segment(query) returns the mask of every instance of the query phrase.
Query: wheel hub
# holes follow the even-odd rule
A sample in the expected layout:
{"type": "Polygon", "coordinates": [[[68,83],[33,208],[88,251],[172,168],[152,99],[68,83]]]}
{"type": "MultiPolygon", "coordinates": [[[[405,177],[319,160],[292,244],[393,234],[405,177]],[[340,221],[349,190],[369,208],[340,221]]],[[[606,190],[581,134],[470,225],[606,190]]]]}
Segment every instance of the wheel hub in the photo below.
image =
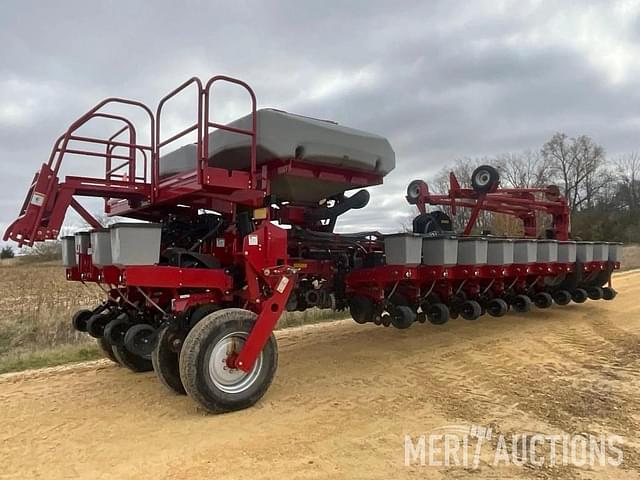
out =
{"type": "Polygon", "coordinates": [[[483,172],[477,175],[476,179],[477,183],[482,186],[487,185],[490,180],[490,176],[487,172],[483,172]]]}
{"type": "Polygon", "coordinates": [[[263,361],[262,353],[257,358],[252,369],[248,373],[235,367],[235,362],[238,354],[244,345],[246,338],[246,332],[235,332],[227,335],[218,341],[211,352],[208,364],[209,368],[209,377],[212,382],[217,388],[226,393],[239,393],[250,387],[257,379],[262,369],[263,361]]]}

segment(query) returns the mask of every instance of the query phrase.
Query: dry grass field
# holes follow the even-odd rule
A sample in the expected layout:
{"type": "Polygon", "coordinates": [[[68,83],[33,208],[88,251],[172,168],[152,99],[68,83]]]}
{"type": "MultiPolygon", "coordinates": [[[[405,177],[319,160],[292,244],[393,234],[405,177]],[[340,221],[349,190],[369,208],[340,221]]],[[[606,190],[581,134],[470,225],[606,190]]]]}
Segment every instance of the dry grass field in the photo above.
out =
{"type": "MultiPolygon", "coordinates": [[[[78,333],[71,328],[70,319],[74,312],[83,308],[92,308],[103,300],[104,294],[96,285],[65,281],[63,268],[56,262],[23,264],[16,259],[0,262],[0,373],[97,358],[101,356],[94,340],[87,335],[78,333]]],[[[303,313],[285,314],[278,324],[280,328],[342,318],[344,314],[314,309],[303,313]]]]}

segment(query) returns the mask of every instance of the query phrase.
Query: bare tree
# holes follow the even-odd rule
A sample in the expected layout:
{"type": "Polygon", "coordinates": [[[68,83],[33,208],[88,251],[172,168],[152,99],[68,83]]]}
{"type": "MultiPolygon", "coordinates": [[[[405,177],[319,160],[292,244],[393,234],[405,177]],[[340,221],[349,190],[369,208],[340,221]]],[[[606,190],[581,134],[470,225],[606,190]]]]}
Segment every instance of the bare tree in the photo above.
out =
{"type": "Polygon", "coordinates": [[[565,133],[556,133],[542,148],[541,153],[560,179],[564,194],[568,200],[570,206],[573,212],[583,206],[590,207],[599,191],[606,185],[607,179],[602,174],[602,170],[605,160],[605,153],[603,147],[594,143],[590,137],[583,135],[576,138],[569,138],[565,133]]]}
{"type": "Polygon", "coordinates": [[[501,182],[504,186],[508,186],[514,188],[523,188],[540,187],[545,186],[552,182],[553,170],[550,162],[541,152],[528,150],[518,153],[508,153],[500,155],[496,158],[496,165],[499,169],[501,174],[501,182]]]}
{"type": "Polygon", "coordinates": [[[618,197],[623,207],[634,210],[638,207],[640,200],[640,157],[636,151],[622,156],[615,161],[616,169],[618,172],[618,197]]]}

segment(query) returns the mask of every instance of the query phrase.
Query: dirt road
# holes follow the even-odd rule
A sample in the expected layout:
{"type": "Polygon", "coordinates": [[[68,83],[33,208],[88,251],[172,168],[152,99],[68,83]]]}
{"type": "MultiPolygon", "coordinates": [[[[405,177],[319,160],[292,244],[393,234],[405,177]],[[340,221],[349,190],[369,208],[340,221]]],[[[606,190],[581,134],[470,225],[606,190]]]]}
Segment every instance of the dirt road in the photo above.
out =
{"type": "Polygon", "coordinates": [[[591,302],[495,319],[486,316],[475,322],[453,321],[444,326],[415,325],[407,331],[360,325],[347,321],[280,332],[280,367],[275,381],[265,398],[253,409],[220,416],[203,415],[188,398],[169,394],[151,374],[136,375],[106,362],[0,377],[0,478],[174,479],[263,478],[640,478],[640,462],[640,343],[640,272],[618,275],[615,284],[621,293],[614,302],[591,302]],[[580,468],[573,466],[493,465],[492,439],[476,468],[405,465],[405,435],[420,436],[450,425],[479,425],[491,428],[494,436],[519,432],[616,434],[624,437],[624,463],[619,467],[580,468]]]}

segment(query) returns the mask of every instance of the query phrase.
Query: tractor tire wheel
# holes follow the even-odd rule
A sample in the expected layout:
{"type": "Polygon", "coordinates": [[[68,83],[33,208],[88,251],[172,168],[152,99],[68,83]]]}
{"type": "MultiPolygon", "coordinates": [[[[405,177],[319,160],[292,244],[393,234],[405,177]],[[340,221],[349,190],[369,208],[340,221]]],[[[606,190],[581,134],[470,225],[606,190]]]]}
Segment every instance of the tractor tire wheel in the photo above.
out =
{"type": "Polygon", "coordinates": [[[115,356],[113,351],[112,346],[105,338],[98,338],[97,341],[98,346],[107,358],[117,364],[119,364],[119,363],[115,356]]]}
{"type": "Polygon", "coordinates": [[[206,304],[201,304],[194,308],[188,319],[188,324],[187,326],[189,330],[202,319],[220,308],[217,304],[208,303],[206,304]]]}
{"type": "Polygon", "coordinates": [[[525,313],[530,311],[532,304],[532,300],[526,295],[520,294],[513,297],[512,304],[513,310],[519,313],[525,313]]]}
{"type": "Polygon", "coordinates": [[[602,298],[607,301],[613,300],[617,295],[617,291],[610,287],[604,287],[602,288],[603,292],[602,298]]]}
{"type": "Polygon", "coordinates": [[[104,328],[103,337],[110,345],[118,345],[123,346],[126,333],[131,324],[127,321],[126,316],[121,315],[115,319],[110,321],[104,328]]]}
{"type": "Polygon", "coordinates": [[[180,377],[179,360],[179,353],[173,347],[172,343],[176,335],[167,327],[162,328],[159,332],[156,347],[153,352],[151,358],[154,372],[161,383],[170,390],[178,394],[187,395],[180,377]]]}
{"type": "Polygon", "coordinates": [[[445,304],[441,303],[434,303],[427,308],[426,312],[426,316],[430,323],[437,325],[442,325],[448,322],[450,314],[449,308],[445,304]]]}
{"type": "Polygon", "coordinates": [[[553,298],[549,293],[545,292],[539,292],[534,295],[533,300],[535,306],[541,309],[545,309],[550,307],[553,303],[553,298]]]}
{"type": "Polygon", "coordinates": [[[589,299],[594,300],[599,300],[603,298],[603,289],[600,287],[590,287],[586,289],[589,299]]]}
{"type": "Polygon", "coordinates": [[[87,332],[87,323],[93,314],[92,310],[84,309],[76,312],[75,313],[72,318],[72,325],[75,330],[81,332],[87,332]]]}
{"type": "Polygon", "coordinates": [[[124,346],[113,345],[112,350],[115,358],[118,363],[123,366],[136,373],[148,372],[154,369],[151,360],[143,358],[131,352],[124,346]]]}
{"type": "Polygon", "coordinates": [[[249,373],[228,366],[229,357],[240,352],[255,323],[256,314],[247,310],[236,308],[227,308],[211,313],[196,324],[186,337],[181,350],[179,359],[180,377],[187,394],[206,410],[213,413],[220,413],[245,409],[255,404],[266,392],[274,377],[278,362],[278,351],[275,337],[272,333],[249,373]]]}
{"type": "Polygon", "coordinates": [[[487,303],[486,309],[488,314],[494,317],[502,317],[508,312],[509,308],[508,304],[503,299],[499,298],[494,298],[487,303]]]}
{"type": "Polygon", "coordinates": [[[552,296],[554,301],[557,305],[563,306],[569,304],[571,301],[571,295],[569,291],[565,290],[559,290],[555,292],[554,292],[552,296]]]}
{"type": "Polygon", "coordinates": [[[475,320],[479,318],[482,314],[482,308],[479,303],[473,300],[467,300],[462,303],[460,310],[460,315],[466,320],[475,320]]]}
{"type": "Polygon", "coordinates": [[[93,314],[88,320],[86,325],[87,327],[87,332],[91,336],[97,339],[103,337],[105,328],[111,319],[110,313],[101,313],[97,314],[93,314]]]}
{"type": "Polygon", "coordinates": [[[404,305],[397,305],[393,307],[393,312],[390,312],[391,319],[391,323],[395,328],[402,329],[407,329],[415,322],[416,318],[416,312],[409,307],[404,305]]]}
{"type": "Polygon", "coordinates": [[[414,180],[408,184],[406,194],[406,198],[409,204],[416,204],[419,198],[422,187],[426,183],[422,180],[414,180]]]}
{"type": "Polygon", "coordinates": [[[128,329],[124,337],[124,345],[130,352],[148,360],[151,360],[151,356],[156,344],[157,336],[157,330],[150,325],[146,324],[135,324],[128,329]]]}
{"type": "Polygon", "coordinates": [[[581,288],[578,288],[573,291],[571,295],[574,302],[579,304],[584,303],[588,298],[588,296],[587,291],[581,288]]]}
{"type": "Polygon", "coordinates": [[[349,306],[350,313],[354,321],[359,324],[364,324],[370,322],[372,322],[375,316],[375,310],[373,302],[368,298],[361,296],[355,296],[350,299],[349,306]]]}
{"type": "Polygon", "coordinates": [[[497,188],[499,180],[499,173],[493,166],[483,165],[475,169],[472,174],[472,186],[473,190],[479,193],[488,193],[493,191],[497,188]]]}

